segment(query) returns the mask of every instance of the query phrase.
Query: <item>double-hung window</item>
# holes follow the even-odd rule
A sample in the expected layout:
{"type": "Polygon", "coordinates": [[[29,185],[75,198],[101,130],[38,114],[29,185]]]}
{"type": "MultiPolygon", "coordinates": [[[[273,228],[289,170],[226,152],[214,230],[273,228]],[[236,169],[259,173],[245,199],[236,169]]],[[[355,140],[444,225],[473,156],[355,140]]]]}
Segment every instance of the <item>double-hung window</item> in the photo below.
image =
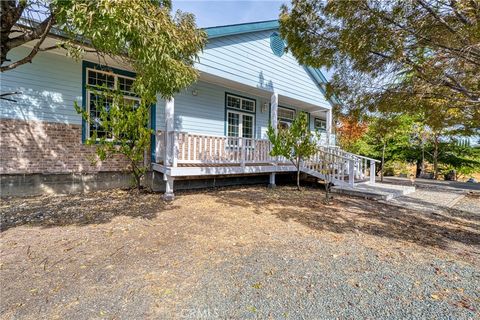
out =
{"type": "Polygon", "coordinates": [[[317,131],[325,132],[326,130],[326,120],[318,118],[315,118],[314,121],[314,129],[317,131]]]}
{"type": "Polygon", "coordinates": [[[100,70],[91,68],[86,68],[86,106],[89,117],[89,121],[86,128],[86,138],[90,138],[95,132],[97,139],[105,138],[108,139],[114,139],[113,134],[103,127],[101,121],[101,113],[103,109],[108,112],[113,102],[111,95],[107,94],[109,90],[118,90],[123,94],[125,103],[133,105],[132,107],[138,106],[140,100],[133,91],[133,86],[134,78],[122,75],[109,71],[100,70]]]}
{"type": "Polygon", "coordinates": [[[234,137],[253,138],[254,134],[256,104],[256,100],[238,96],[230,94],[226,94],[226,100],[227,132],[227,136],[234,137]]]}
{"type": "Polygon", "coordinates": [[[290,127],[290,126],[293,121],[295,117],[295,110],[293,109],[282,107],[278,107],[277,111],[277,115],[278,127],[284,129],[290,127]]]}

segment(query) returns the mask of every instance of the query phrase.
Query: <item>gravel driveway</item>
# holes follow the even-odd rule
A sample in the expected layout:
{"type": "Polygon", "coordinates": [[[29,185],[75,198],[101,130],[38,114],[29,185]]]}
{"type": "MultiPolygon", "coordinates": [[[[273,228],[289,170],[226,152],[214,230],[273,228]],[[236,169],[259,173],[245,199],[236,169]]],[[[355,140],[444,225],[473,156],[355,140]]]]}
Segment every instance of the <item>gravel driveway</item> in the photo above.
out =
{"type": "Polygon", "coordinates": [[[335,318],[350,319],[473,319],[480,317],[480,212],[461,207],[462,201],[479,200],[468,195],[458,203],[459,207],[437,213],[400,207],[356,198],[337,196],[331,205],[325,207],[321,190],[312,188],[298,193],[288,186],[269,191],[262,186],[178,194],[173,204],[164,204],[156,194],[135,195],[122,191],[99,192],[72,196],[52,196],[2,200],[2,228],[0,254],[1,290],[0,313],[2,319],[327,319],[335,318]]]}

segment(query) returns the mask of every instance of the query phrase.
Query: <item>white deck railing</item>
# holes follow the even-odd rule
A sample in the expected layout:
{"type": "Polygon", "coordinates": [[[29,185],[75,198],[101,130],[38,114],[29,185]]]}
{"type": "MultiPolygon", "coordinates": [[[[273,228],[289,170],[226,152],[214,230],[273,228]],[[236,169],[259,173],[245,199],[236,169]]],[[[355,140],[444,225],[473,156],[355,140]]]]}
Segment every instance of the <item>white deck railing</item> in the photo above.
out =
{"type": "MultiPolygon", "coordinates": [[[[245,166],[247,164],[282,164],[288,161],[282,158],[270,156],[271,146],[269,140],[196,134],[173,131],[169,132],[156,132],[156,162],[175,167],[179,164],[205,164],[209,165],[216,164],[228,164],[245,166]]],[[[356,178],[362,180],[369,176],[371,183],[375,183],[375,164],[377,160],[349,153],[333,146],[320,146],[318,152],[312,157],[301,164],[304,170],[316,175],[325,178],[334,183],[347,183],[353,187],[356,178]]]]}
{"type": "Polygon", "coordinates": [[[174,162],[177,164],[238,164],[242,165],[250,163],[268,163],[274,160],[270,155],[270,142],[265,139],[256,139],[195,134],[182,132],[159,132],[157,135],[156,162],[165,162],[171,164],[174,162]],[[165,150],[165,145],[173,147],[173,150],[165,150]],[[173,156],[169,157],[170,153],[173,156]]]}

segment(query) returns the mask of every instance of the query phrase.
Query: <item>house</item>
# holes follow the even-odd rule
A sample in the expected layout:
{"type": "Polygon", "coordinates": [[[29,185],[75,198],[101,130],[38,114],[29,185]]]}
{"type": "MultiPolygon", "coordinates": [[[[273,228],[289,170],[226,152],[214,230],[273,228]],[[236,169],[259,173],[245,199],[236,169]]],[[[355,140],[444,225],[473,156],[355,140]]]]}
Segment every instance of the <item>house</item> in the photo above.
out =
{"type": "MultiPolygon", "coordinates": [[[[335,137],[332,133],[332,103],[325,97],[324,86],[326,81],[320,70],[300,65],[290,53],[285,51],[285,44],[278,32],[278,20],[207,28],[208,43],[196,66],[200,73],[198,81],[167,101],[159,98],[151,110],[150,124],[156,133],[152,138],[151,155],[152,183],[155,188],[164,189],[167,197],[173,197],[174,182],[183,187],[212,185],[198,182],[221,178],[235,177],[235,181],[242,183],[267,179],[273,186],[276,173],[294,172],[294,168],[291,164],[269,155],[270,145],[265,134],[270,123],[275,127],[288,125],[298,111],[307,112],[311,129],[321,131],[323,151],[333,159],[329,166],[336,182],[354,184],[356,178],[363,178],[375,165],[375,161],[344,152],[335,146],[335,137]]],[[[82,61],[74,61],[59,50],[39,53],[32,64],[25,65],[1,75],[1,92],[20,92],[14,96],[15,102],[2,100],[0,109],[1,137],[0,170],[2,194],[35,193],[50,191],[71,191],[123,186],[129,181],[122,171],[127,163],[120,157],[96,164],[90,162],[95,152],[94,148],[83,143],[95,129],[99,135],[103,134],[95,122],[86,123],[74,109],[75,100],[94,116],[96,93],[87,89],[89,85],[105,84],[121,88],[128,99],[137,99],[128,94],[135,75],[130,68],[107,58],[100,61],[97,56],[87,53],[82,61]]],[[[302,171],[317,177],[323,177],[321,158],[304,163],[302,171]]],[[[56,35],[52,35],[46,42],[55,43],[56,35]]],[[[18,54],[24,53],[29,48],[19,47],[18,54]]]]}

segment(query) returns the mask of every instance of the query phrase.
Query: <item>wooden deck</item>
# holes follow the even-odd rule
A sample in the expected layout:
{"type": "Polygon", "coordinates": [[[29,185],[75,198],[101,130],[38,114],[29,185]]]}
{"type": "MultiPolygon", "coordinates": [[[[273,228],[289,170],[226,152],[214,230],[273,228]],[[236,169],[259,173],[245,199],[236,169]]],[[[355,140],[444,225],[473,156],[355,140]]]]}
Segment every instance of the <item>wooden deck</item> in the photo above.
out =
{"type": "MultiPolygon", "coordinates": [[[[152,166],[154,170],[163,173],[166,179],[178,177],[224,175],[259,174],[283,172],[295,172],[296,168],[292,163],[281,157],[274,157],[270,155],[271,145],[269,141],[264,139],[255,139],[235,137],[213,136],[173,131],[169,132],[158,132],[156,142],[156,161],[152,166]]],[[[346,152],[336,147],[326,146],[319,146],[318,152],[306,161],[302,162],[300,170],[305,173],[317,178],[329,181],[337,185],[348,185],[352,187],[359,181],[368,180],[375,184],[375,160],[346,152]]]]}

